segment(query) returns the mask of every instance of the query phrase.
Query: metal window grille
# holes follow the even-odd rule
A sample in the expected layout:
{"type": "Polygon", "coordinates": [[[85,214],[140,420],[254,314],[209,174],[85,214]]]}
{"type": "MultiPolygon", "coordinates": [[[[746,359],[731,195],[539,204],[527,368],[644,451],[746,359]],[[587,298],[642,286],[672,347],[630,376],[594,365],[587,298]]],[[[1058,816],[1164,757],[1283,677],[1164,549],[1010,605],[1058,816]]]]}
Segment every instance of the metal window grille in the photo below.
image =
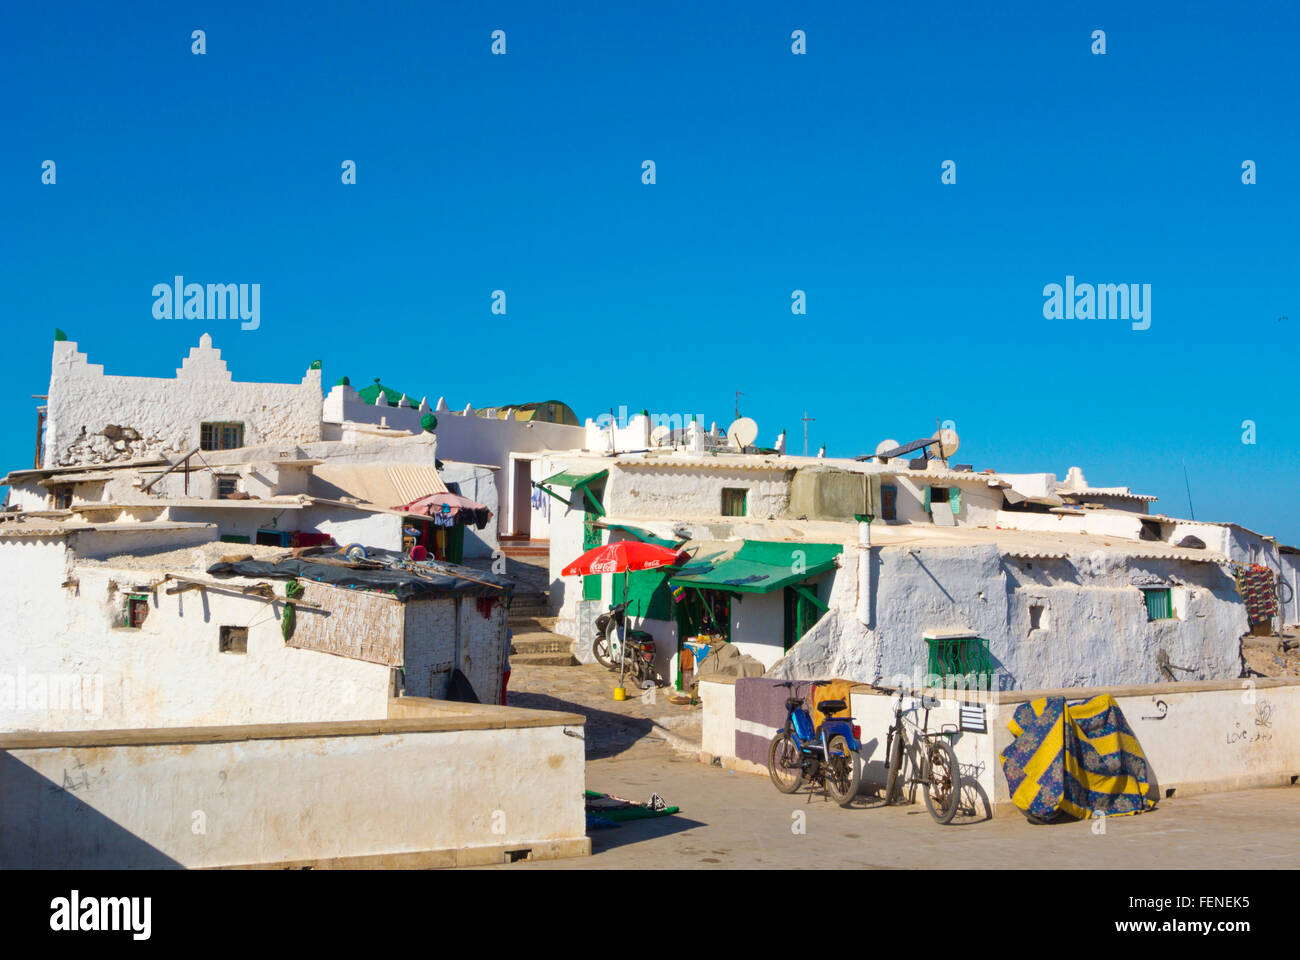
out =
{"type": "Polygon", "coordinates": [[[941,679],[972,676],[991,683],[993,666],[988,639],[974,637],[960,638],[925,638],[929,648],[928,673],[941,679]]]}

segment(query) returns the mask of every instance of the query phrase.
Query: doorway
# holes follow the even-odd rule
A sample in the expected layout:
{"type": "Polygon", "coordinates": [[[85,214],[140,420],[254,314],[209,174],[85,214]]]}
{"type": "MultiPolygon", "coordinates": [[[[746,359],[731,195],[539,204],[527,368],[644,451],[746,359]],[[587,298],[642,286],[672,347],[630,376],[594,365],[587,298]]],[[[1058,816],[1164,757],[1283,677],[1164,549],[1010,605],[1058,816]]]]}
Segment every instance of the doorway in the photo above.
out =
{"type": "Polygon", "coordinates": [[[513,487],[510,502],[510,531],[513,536],[530,540],[531,530],[532,490],[532,460],[516,459],[513,462],[513,487]]]}

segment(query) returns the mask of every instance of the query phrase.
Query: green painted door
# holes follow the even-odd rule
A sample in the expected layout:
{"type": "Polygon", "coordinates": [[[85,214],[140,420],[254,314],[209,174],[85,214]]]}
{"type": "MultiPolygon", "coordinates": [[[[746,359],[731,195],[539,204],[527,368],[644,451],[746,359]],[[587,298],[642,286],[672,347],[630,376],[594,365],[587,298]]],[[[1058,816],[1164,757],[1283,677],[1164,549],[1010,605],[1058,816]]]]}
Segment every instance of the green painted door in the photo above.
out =
{"type": "Polygon", "coordinates": [[[446,550],[447,560],[452,563],[459,564],[463,562],[465,531],[464,526],[457,525],[447,529],[446,550]]]}
{"type": "MultiPolygon", "coordinates": [[[[594,521],[598,515],[588,507],[584,521],[583,552],[601,545],[601,529],[595,526],[594,521]]],[[[583,600],[602,600],[602,577],[597,575],[583,577],[583,600]]]]}
{"type": "Polygon", "coordinates": [[[785,587],[784,592],[784,650],[789,651],[820,617],[822,612],[808,597],[791,587],[785,587]]]}

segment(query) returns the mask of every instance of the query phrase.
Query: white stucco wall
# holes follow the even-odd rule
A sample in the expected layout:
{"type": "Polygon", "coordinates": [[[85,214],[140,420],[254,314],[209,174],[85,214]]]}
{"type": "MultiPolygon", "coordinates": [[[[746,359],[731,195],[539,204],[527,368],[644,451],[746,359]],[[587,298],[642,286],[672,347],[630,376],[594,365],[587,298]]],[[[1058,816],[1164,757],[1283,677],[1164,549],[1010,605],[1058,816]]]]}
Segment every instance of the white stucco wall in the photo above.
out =
{"type": "Polygon", "coordinates": [[[530,858],[583,855],[590,849],[585,837],[583,740],[565,734],[564,725],[521,726],[508,719],[525,711],[502,710],[501,729],[412,729],[412,721],[376,725],[345,734],[317,728],[315,734],[211,729],[193,742],[96,745],[77,741],[65,746],[13,747],[0,736],[0,802],[7,828],[0,832],[0,868],[186,868],[358,861],[369,866],[424,865],[501,862],[512,850],[530,858]]]}
{"type": "Polygon", "coordinates": [[[1288,601],[1286,587],[1282,588],[1283,600],[1281,613],[1284,624],[1289,626],[1300,624],[1300,555],[1294,554],[1280,554],[1280,570],[1282,577],[1286,584],[1290,588],[1288,601]]]}
{"type": "Polygon", "coordinates": [[[1216,564],[1133,559],[1101,552],[1064,560],[1004,560],[995,545],[959,548],[873,548],[871,630],[860,624],[848,601],[857,578],[857,552],[845,551],[830,614],[823,616],[771,675],[804,679],[836,676],[860,682],[900,678],[919,686],[927,664],[926,632],[964,630],[987,639],[997,669],[995,684],[1010,689],[1158,682],[1166,678],[1157,664],[1162,649],[1182,680],[1234,677],[1240,673],[1239,639],[1246,631],[1245,609],[1228,574],[1216,564]],[[1179,616],[1171,620],[1148,622],[1141,586],[1171,586],[1179,616]],[[1030,606],[1046,606],[1049,629],[1030,632],[1030,606]]]}
{"type": "Polygon", "coordinates": [[[746,507],[748,517],[772,517],[782,515],[789,498],[790,481],[794,470],[783,468],[733,469],[718,467],[686,467],[639,466],[630,463],[624,467],[610,465],[610,474],[606,487],[606,509],[609,514],[623,516],[670,517],[674,519],[717,517],[721,515],[723,488],[738,488],[748,490],[746,507]]]}
{"type": "Polygon", "coordinates": [[[765,594],[745,594],[739,603],[733,598],[731,605],[731,637],[733,645],[742,653],[755,657],[767,669],[784,655],[784,609],[783,590],[765,594]]]}
{"type": "Polygon", "coordinates": [[[444,460],[440,475],[446,485],[456,484],[460,494],[489,508],[492,516],[487,526],[480,530],[474,526],[466,526],[464,540],[464,557],[490,557],[499,547],[499,536],[502,507],[495,475],[498,471],[482,466],[444,460]]]}
{"type": "Polygon", "coordinates": [[[332,536],[337,544],[344,546],[353,543],[360,543],[365,546],[400,551],[402,546],[402,518],[399,514],[361,511],[342,507],[317,505],[302,509],[302,529],[314,531],[332,536]]]}
{"type": "Polygon", "coordinates": [[[508,644],[506,638],[506,609],[500,600],[494,602],[488,617],[479,612],[476,597],[409,601],[406,606],[406,639],[405,689],[407,696],[446,698],[453,666],[464,673],[482,703],[499,704],[502,680],[508,657],[508,644]]]}
{"type": "MultiPolygon", "coordinates": [[[[333,424],[351,422],[376,424],[383,420],[392,428],[421,433],[420,419],[431,411],[437,418],[438,455],[449,465],[452,461],[498,468],[490,477],[496,505],[493,509],[496,527],[504,532],[515,528],[511,495],[514,481],[512,454],[526,454],[549,450],[582,450],[586,439],[585,428],[571,425],[470,416],[448,410],[430,410],[426,399],[419,398],[420,408],[365,404],[351,386],[335,385],[324,401],[324,421],[333,424]]],[[[479,502],[488,503],[486,491],[480,490],[479,502]]],[[[543,532],[533,534],[534,539],[546,536],[543,532]]]]}
{"type": "Polygon", "coordinates": [[[321,371],[308,370],[299,384],[237,383],[206,333],[171,379],[106,375],[102,365],[91,364],[73,341],[55,341],[44,438],[43,465],[95,464],[186,452],[199,444],[201,422],[243,422],[245,445],[310,442],[321,438],[321,371]]]}
{"type": "Polygon", "coordinates": [[[0,730],[69,730],[330,720],[341,717],[383,717],[392,683],[386,666],[284,646],[278,617],[283,605],[218,590],[192,591],[168,596],[162,588],[154,593],[144,625],[137,630],[125,626],[126,594],[152,582],[151,572],[73,565],[60,542],[0,541],[0,567],[7,585],[0,598],[0,730]],[[219,653],[219,632],[222,625],[248,627],[248,654],[219,653]],[[83,694],[76,703],[31,693],[75,677],[83,694]]]}
{"type": "MultiPolygon", "coordinates": [[[[986,715],[986,733],[962,731],[951,740],[967,787],[966,801],[989,806],[994,814],[1015,814],[998,755],[1013,741],[1008,723],[1025,700],[1042,696],[1065,696],[1074,703],[1106,692],[1114,697],[1147,758],[1154,777],[1153,787],[1160,798],[1257,786],[1290,784],[1300,766],[1300,684],[1279,680],[1227,680],[1203,682],[1039,690],[1018,694],[996,693],[984,696],[941,694],[929,716],[929,730],[936,731],[948,724],[959,727],[959,702],[981,703],[986,715]]],[[[727,681],[702,681],[699,688],[703,706],[702,752],[720,758],[731,768],[765,774],[764,768],[734,760],[735,712],[734,683],[727,681]]],[[[893,696],[855,687],[851,695],[851,713],[862,730],[863,790],[872,790],[883,784],[885,733],[892,722],[893,696]]],[[[920,700],[909,696],[903,701],[911,719],[921,722],[920,700]]]]}

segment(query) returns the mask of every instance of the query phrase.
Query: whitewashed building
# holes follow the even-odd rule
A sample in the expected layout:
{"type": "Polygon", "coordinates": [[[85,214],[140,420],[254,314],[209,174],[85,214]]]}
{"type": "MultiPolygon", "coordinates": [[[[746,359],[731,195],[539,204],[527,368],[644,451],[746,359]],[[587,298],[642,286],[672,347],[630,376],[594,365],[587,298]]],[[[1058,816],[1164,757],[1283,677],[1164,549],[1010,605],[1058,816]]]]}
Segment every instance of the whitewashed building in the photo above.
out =
{"type": "MultiPolygon", "coordinates": [[[[663,678],[680,683],[681,640],[698,632],[719,633],[780,678],[838,677],[864,683],[903,676],[918,684],[928,675],[974,674],[1001,690],[1237,677],[1241,672],[1240,638],[1251,628],[1233,577],[1233,564],[1262,563],[1293,577],[1295,560],[1272,540],[1231,524],[1195,522],[1149,513],[1152,498],[1121,487],[1091,488],[1076,467],[1062,483],[1052,474],[1006,475],[954,465],[938,458],[917,462],[900,458],[835,460],[769,453],[708,453],[679,449],[578,456],[554,453],[540,463],[551,544],[551,595],[562,631],[578,636],[577,655],[586,656],[594,614],[627,597],[637,626],[656,636],[663,678]],[[625,589],[622,575],[564,579],[561,567],[597,542],[634,537],[685,550],[692,559],[676,572],[632,574],[625,589]]],[[[1294,618],[1295,605],[1282,604],[1278,620],[1294,618]]]]}

